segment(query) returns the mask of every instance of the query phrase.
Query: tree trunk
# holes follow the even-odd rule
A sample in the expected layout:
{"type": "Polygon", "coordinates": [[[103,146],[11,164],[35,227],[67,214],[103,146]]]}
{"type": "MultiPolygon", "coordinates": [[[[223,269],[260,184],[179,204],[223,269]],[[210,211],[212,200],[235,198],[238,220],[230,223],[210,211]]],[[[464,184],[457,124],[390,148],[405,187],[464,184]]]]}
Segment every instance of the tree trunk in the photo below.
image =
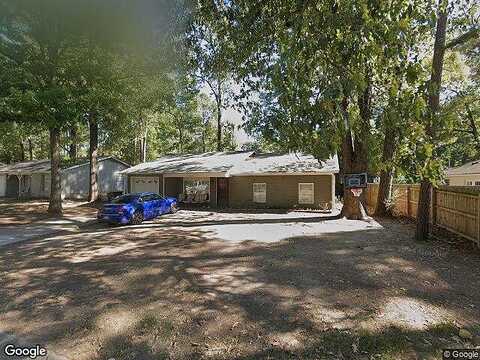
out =
{"type": "Polygon", "coordinates": [[[62,208],[62,195],[60,169],[60,130],[56,128],[49,128],[50,138],[50,148],[51,170],[51,186],[49,203],[48,212],[57,215],[61,215],[63,211],[62,208]]]}
{"type": "Polygon", "coordinates": [[[144,134],[141,140],[141,157],[140,162],[142,163],[146,162],[147,156],[147,130],[145,130],[144,134]]]}
{"type": "Polygon", "coordinates": [[[30,161],[34,160],[33,159],[33,145],[32,140],[29,136],[28,141],[29,158],[30,161]]]}
{"type": "Polygon", "coordinates": [[[77,160],[78,152],[77,135],[78,137],[77,130],[77,125],[73,125],[70,129],[70,136],[71,142],[69,148],[69,156],[70,160],[75,161],[77,160]]]}
{"type": "Polygon", "coordinates": [[[375,215],[380,216],[391,215],[391,211],[387,206],[387,202],[390,202],[392,194],[392,188],[393,174],[394,170],[391,164],[395,152],[396,142],[396,135],[390,125],[386,123],[385,130],[385,135],[383,147],[382,162],[384,167],[381,170],[379,187],[376,206],[375,215]]]}
{"type": "Polygon", "coordinates": [[[206,151],[206,130],[204,127],[202,130],[202,153],[205,153],[206,151]]]}
{"type": "Polygon", "coordinates": [[[88,201],[91,202],[98,200],[98,178],[97,174],[98,166],[97,162],[98,150],[98,125],[96,116],[93,112],[89,117],[89,153],[90,173],[89,190],[89,194],[88,201]]]}
{"type": "Polygon", "coordinates": [[[416,241],[423,241],[428,239],[429,232],[430,228],[429,220],[430,216],[431,198],[431,194],[432,184],[427,178],[421,181],[418,207],[417,211],[416,234],[416,241]]]}
{"type": "MultiPolygon", "coordinates": [[[[435,126],[434,122],[439,113],[440,103],[440,93],[445,49],[446,31],[448,17],[446,9],[447,0],[439,0],[439,11],[437,20],[431,76],[429,87],[429,112],[427,120],[426,133],[432,142],[435,143],[435,126]]],[[[431,197],[431,191],[432,185],[430,179],[424,178],[421,183],[420,193],[418,203],[416,230],[416,241],[422,241],[427,240],[429,235],[429,221],[431,197]]]]}
{"type": "Polygon", "coordinates": [[[219,80],[217,83],[217,94],[216,98],[217,112],[217,151],[223,151],[222,136],[222,105],[222,94],[221,92],[222,88],[221,83],[219,80]]]}
{"type": "Polygon", "coordinates": [[[221,113],[221,107],[217,105],[217,151],[221,152],[223,148],[222,141],[222,132],[221,113]]]}
{"type": "Polygon", "coordinates": [[[477,126],[476,125],[475,119],[472,112],[470,107],[468,103],[465,106],[467,114],[467,116],[471,130],[471,132],[475,142],[475,146],[477,150],[477,155],[480,154],[480,140],[477,126]]]}
{"type": "Polygon", "coordinates": [[[23,140],[23,138],[20,142],[20,161],[25,161],[25,148],[23,140]]]}
{"type": "MultiPolygon", "coordinates": [[[[367,172],[367,164],[362,147],[364,145],[359,145],[360,148],[354,148],[354,142],[349,122],[347,109],[348,105],[348,100],[344,99],[342,104],[345,126],[345,133],[342,145],[342,154],[343,172],[344,174],[361,173],[367,172]]],[[[342,212],[342,216],[352,220],[363,220],[368,217],[363,204],[365,201],[365,195],[363,191],[359,197],[355,197],[351,191],[352,190],[344,188],[344,192],[342,212]]],[[[355,144],[361,144],[361,139],[356,139],[355,144]]]]}

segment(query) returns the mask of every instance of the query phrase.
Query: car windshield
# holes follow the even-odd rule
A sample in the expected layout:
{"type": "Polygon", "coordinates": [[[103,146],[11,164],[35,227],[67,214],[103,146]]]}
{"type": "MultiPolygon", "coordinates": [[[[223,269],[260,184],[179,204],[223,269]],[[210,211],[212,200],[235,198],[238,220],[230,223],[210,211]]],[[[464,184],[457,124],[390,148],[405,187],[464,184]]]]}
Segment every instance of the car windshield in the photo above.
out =
{"type": "Polygon", "coordinates": [[[125,196],[120,196],[116,198],[111,201],[112,204],[127,204],[138,200],[138,196],[134,195],[123,195],[125,196]]]}

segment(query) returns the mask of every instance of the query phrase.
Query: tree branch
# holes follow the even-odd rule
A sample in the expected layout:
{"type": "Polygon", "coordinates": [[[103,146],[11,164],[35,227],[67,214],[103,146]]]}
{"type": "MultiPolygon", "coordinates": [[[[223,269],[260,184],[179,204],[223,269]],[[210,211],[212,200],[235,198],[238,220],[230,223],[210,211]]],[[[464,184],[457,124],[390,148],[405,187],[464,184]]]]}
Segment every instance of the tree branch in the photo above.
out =
{"type": "Polygon", "coordinates": [[[471,29],[465,33],[448,42],[445,46],[445,49],[450,49],[456,46],[463,44],[472,38],[479,35],[480,33],[480,28],[476,27],[476,28],[471,29]]]}

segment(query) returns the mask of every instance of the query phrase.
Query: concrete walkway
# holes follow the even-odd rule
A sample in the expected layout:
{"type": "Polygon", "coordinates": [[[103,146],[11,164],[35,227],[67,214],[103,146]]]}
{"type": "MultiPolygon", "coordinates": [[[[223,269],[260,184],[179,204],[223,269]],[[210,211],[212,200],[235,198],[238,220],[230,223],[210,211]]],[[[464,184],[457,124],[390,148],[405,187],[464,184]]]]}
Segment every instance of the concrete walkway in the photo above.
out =
{"type": "Polygon", "coordinates": [[[74,219],[70,218],[50,219],[42,220],[28,224],[23,225],[1,226],[0,229],[0,247],[3,246],[15,243],[29,240],[40,237],[53,235],[53,234],[64,231],[78,231],[81,227],[89,225],[97,221],[96,219],[91,217],[75,217],[74,219]]]}

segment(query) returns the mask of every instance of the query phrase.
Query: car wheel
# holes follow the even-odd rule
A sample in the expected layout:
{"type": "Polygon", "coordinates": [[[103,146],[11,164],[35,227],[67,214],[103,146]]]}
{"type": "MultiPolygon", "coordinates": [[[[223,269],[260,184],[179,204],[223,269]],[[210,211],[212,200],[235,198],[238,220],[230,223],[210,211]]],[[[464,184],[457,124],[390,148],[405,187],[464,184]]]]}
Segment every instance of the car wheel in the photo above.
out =
{"type": "Polygon", "coordinates": [[[140,211],[136,211],[133,216],[131,222],[132,225],[138,225],[142,223],[143,221],[143,215],[140,211]]]}
{"type": "Polygon", "coordinates": [[[170,209],[170,213],[174,214],[175,213],[179,210],[178,209],[177,204],[172,204],[170,209]]]}

